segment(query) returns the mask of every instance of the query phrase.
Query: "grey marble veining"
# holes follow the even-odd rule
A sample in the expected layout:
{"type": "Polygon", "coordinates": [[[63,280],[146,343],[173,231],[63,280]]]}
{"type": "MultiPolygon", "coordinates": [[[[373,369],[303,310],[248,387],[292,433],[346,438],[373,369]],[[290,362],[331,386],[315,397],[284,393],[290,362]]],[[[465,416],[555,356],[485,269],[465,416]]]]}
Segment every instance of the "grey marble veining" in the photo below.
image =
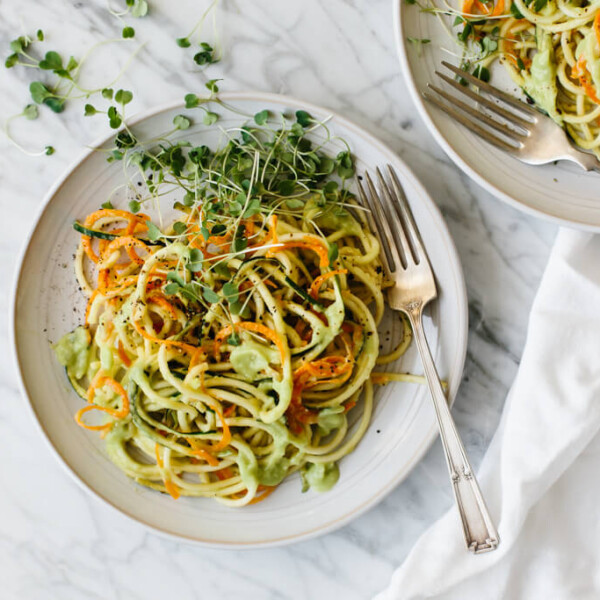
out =
{"type": "MultiPolygon", "coordinates": [[[[453,413],[474,464],[478,466],[497,425],[507,390],[514,376],[525,339],[528,312],[556,231],[554,226],[531,218],[497,201],[462,174],[440,150],[417,115],[401,76],[394,46],[390,0],[286,0],[222,0],[217,10],[217,31],[224,56],[221,62],[202,71],[192,63],[192,49],[182,50],[172,40],[187,33],[209,2],[150,0],[151,15],[144,19],[126,19],[136,29],[138,42],[146,42],[118,86],[134,90],[131,113],[201,90],[207,78],[223,78],[223,90],[253,89],[287,93],[336,110],[365,127],[393,147],[414,170],[442,210],[457,245],[465,272],[470,304],[470,328],[467,364],[453,413]]],[[[19,396],[13,362],[6,359],[0,362],[0,569],[5,597],[31,600],[209,598],[307,599],[341,597],[350,600],[369,598],[384,586],[421,533],[453,503],[439,441],[403,483],[375,508],[338,532],[285,548],[245,552],[212,551],[159,538],[89,496],[60,467],[32,423],[19,396]]],[[[0,139],[0,213],[3,225],[0,240],[0,312],[6,316],[17,255],[46,190],[87,144],[107,132],[103,117],[84,118],[82,100],[57,116],[44,109],[38,122],[15,122],[11,129],[21,143],[35,150],[52,143],[58,152],[52,157],[27,158],[4,138],[0,139]]],[[[119,36],[122,25],[108,13],[104,0],[85,1],[1,2],[0,49],[18,34],[44,28],[48,47],[78,56],[94,42],[119,36]]],[[[0,70],[0,92],[2,119],[20,111],[28,101],[29,70],[0,70]]],[[[108,83],[136,46],[136,42],[106,46],[86,70],[85,83],[108,83]]],[[[0,320],[0,354],[9,355],[7,318],[0,320]]],[[[204,26],[205,40],[215,39],[209,19],[204,26]]],[[[113,6],[125,5],[122,0],[111,0],[113,6]]]]}

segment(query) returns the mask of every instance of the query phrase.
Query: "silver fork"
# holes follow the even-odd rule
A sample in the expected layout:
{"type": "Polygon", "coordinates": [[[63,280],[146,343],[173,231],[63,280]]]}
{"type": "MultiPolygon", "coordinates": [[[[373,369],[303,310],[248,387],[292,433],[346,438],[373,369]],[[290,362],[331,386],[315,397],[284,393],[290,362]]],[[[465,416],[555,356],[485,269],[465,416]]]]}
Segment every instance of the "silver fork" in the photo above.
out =
{"type": "Polygon", "coordinates": [[[424,306],[437,297],[435,279],[423,243],[401,185],[393,169],[388,165],[390,185],[385,180],[380,170],[376,170],[381,194],[378,193],[369,173],[365,173],[368,194],[358,179],[359,201],[368,210],[370,226],[382,246],[381,258],[386,274],[395,284],[388,290],[388,303],[392,309],[403,311],[409,318],[420,355],[437,417],[442,441],[468,548],[476,554],[496,549],[499,542],[498,533],[492,521],[454,422],[423,330],[422,319],[424,306]]]}
{"type": "Polygon", "coordinates": [[[563,129],[551,119],[523,102],[501,91],[446,61],[442,61],[442,65],[477,88],[473,89],[438,71],[434,71],[439,77],[457,91],[459,95],[476,101],[476,105],[469,104],[432,84],[428,84],[428,88],[433,91],[435,95],[423,91],[424,98],[439,107],[457,121],[485,140],[510,154],[521,161],[529,164],[538,165],[560,160],[568,160],[574,162],[587,171],[600,169],[600,163],[594,155],[577,149],[572,145],[563,129]],[[488,96],[503,104],[491,100],[488,96]]]}

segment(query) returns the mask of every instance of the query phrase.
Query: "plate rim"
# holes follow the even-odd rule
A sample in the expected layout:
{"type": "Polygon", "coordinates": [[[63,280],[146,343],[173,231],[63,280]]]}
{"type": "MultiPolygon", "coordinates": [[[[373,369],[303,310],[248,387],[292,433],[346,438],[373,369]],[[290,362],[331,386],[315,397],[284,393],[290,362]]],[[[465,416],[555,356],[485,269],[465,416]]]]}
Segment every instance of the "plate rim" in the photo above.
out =
{"type": "MultiPolygon", "coordinates": [[[[71,467],[53,443],[38,415],[29,396],[17,347],[17,297],[24,263],[31,241],[51,201],[72,174],[91,154],[114,138],[115,132],[111,132],[90,144],[71,161],[44,195],[18,253],[9,300],[9,343],[18,381],[18,387],[21,397],[25,399],[28,412],[52,454],[63,469],[80,488],[120,515],[164,538],[201,547],[225,550],[244,550],[276,547],[311,539],[339,529],[377,505],[409,475],[439,435],[435,421],[413,454],[413,460],[406,469],[362,504],[339,518],[311,530],[294,535],[262,541],[241,542],[209,541],[177,534],[142,520],[134,514],[118,506],[83,480],[71,467]]],[[[430,201],[430,209],[435,214],[446,231],[449,244],[449,257],[455,268],[457,288],[458,316],[462,325],[458,328],[461,351],[456,362],[458,374],[455,389],[450,390],[450,405],[454,403],[460,384],[466,358],[468,341],[468,299],[462,264],[454,241],[439,208],[410,167],[388,146],[363,127],[333,110],[292,96],[260,91],[221,92],[218,98],[228,101],[253,101],[262,100],[326,113],[345,127],[356,130],[372,145],[392,155],[402,164],[414,187],[421,190],[430,201]]],[[[136,113],[128,123],[132,126],[163,112],[186,108],[183,101],[173,101],[160,104],[136,113]]]]}
{"type": "Polygon", "coordinates": [[[593,225],[581,220],[563,218],[542,210],[534,208],[516,199],[491,183],[472,168],[453,147],[439,127],[435,124],[426,107],[425,101],[417,87],[408,56],[408,46],[403,35],[403,15],[405,0],[391,0],[393,15],[394,39],[403,77],[407,85],[411,97],[421,118],[437,143],[457,166],[476,183],[497,198],[512,207],[531,216],[537,217],[554,224],[596,233],[600,232],[600,225],[593,225]]]}

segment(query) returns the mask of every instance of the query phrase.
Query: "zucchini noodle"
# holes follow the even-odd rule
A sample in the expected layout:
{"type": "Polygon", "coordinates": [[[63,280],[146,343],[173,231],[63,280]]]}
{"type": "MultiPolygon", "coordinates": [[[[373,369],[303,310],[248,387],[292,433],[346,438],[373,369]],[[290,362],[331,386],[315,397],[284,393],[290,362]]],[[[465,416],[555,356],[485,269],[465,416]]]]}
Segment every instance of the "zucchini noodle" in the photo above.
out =
{"type": "Polygon", "coordinates": [[[174,496],[208,497],[230,506],[242,506],[265,499],[289,474],[300,471],[305,489],[327,490],[339,479],[337,461],[354,450],[368,428],[373,408],[373,384],[391,380],[380,374],[371,381],[374,365],[393,361],[406,351],[412,336],[404,319],[402,341],[388,356],[380,356],[377,327],[383,316],[385,282],[379,258],[379,245],[345,181],[354,174],[350,154],[344,150],[332,159],[304,133],[325,127],[304,116],[304,126],[247,128],[216,150],[161,140],[159,151],[146,148],[130,134],[123,154],[124,166],[136,165],[149,190],[140,203],[156,200],[166,189],[184,191],[185,202],[175,202],[176,220],[161,229],[146,214],[104,207],[73,226],[81,236],[75,259],[75,273],[81,289],[88,298],[85,323],[63,337],[54,348],[76,392],[86,401],[74,418],[84,428],[100,432],[112,462],[135,482],[174,496]]]}

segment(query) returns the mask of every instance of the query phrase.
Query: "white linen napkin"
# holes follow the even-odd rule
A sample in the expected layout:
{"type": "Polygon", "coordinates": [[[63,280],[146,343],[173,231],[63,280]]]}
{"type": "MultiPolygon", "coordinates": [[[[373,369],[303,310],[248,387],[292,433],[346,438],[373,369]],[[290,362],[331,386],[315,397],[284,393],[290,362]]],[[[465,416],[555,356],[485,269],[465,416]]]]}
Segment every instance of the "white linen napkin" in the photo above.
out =
{"type": "Polygon", "coordinates": [[[589,600],[600,597],[600,236],[560,229],[531,312],[526,344],[517,376],[509,393],[501,421],[480,469],[479,481],[494,520],[498,525],[501,542],[496,551],[474,556],[466,550],[455,507],[423,534],[405,561],[394,573],[390,584],[375,600],[471,600],[589,600]]]}

